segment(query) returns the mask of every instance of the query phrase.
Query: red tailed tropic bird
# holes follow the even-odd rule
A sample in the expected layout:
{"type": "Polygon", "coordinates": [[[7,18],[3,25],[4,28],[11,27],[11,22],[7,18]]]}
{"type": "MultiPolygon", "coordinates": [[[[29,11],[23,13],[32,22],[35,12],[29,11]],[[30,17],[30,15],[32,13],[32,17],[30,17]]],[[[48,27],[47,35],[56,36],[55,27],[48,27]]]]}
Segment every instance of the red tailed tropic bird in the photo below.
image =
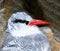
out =
{"type": "Polygon", "coordinates": [[[47,37],[39,28],[38,26],[37,28],[37,25],[41,25],[50,24],[50,22],[37,19],[34,19],[29,15],[25,12],[18,12],[13,14],[12,14],[8,21],[7,30],[6,31],[7,35],[5,40],[1,49],[1,51],[51,51],[50,45],[47,37]]]}

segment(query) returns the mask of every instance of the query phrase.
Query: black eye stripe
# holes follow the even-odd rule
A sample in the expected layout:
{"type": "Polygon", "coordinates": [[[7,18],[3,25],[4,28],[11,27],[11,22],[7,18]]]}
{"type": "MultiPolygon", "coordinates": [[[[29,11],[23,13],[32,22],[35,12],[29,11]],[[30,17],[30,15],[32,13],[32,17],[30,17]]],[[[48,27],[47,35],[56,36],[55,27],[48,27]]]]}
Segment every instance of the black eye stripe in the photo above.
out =
{"type": "Polygon", "coordinates": [[[12,22],[17,23],[19,23],[17,22],[24,23],[28,24],[29,22],[29,21],[17,19],[12,22]]]}
{"type": "Polygon", "coordinates": [[[13,21],[15,22],[13,23],[19,23],[17,22],[24,23],[24,21],[22,20],[17,19],[13,21]]]}

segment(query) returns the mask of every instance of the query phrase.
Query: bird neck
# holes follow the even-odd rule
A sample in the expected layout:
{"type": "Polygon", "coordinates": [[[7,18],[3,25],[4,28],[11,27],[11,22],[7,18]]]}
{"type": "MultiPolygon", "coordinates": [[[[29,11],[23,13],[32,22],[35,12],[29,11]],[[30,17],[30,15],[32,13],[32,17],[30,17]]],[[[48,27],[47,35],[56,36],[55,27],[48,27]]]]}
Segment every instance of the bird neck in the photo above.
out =
{"type": "Polygon", "coordinates": [[[38,27],[36,26],[29,26],[25,27],[21,28],[23,29],[18,30],[14,30],[11,32],[12,36],[16,37],[20,37],[32,35],[36,34],[41,33],[38,27]]]}

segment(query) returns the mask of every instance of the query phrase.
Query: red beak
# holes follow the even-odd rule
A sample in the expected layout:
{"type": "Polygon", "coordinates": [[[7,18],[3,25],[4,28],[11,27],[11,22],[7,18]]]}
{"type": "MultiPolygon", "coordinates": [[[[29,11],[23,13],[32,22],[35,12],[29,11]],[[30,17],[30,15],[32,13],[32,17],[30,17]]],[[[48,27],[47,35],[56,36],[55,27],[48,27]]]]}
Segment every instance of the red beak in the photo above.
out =
{"type": "Polygon", "coordinates": [[[37,25],[48,25],[52,23],[50,22],[37,19],[33,19],[31,22],[30,21],[28,25],[32,26],[37,25]]]}

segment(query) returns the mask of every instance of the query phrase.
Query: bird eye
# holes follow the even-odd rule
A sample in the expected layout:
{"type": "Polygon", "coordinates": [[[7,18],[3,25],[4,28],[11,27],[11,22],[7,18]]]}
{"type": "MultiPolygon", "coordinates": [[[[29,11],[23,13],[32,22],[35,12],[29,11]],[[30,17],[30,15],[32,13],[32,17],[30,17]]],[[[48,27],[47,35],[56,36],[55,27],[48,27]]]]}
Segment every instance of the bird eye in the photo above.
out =
{"type": "Polygon", "coordinates": [[[17,23],[19,23],[17,22],[24,23],[28,24],[29,22],[29,21],[17,19],[12,22],[17,23]]]}
{"type": "Polygon", "coordinates": [[[26,25],[30,22],[28,21],[24,22],[26,23],[26,25]]]}

